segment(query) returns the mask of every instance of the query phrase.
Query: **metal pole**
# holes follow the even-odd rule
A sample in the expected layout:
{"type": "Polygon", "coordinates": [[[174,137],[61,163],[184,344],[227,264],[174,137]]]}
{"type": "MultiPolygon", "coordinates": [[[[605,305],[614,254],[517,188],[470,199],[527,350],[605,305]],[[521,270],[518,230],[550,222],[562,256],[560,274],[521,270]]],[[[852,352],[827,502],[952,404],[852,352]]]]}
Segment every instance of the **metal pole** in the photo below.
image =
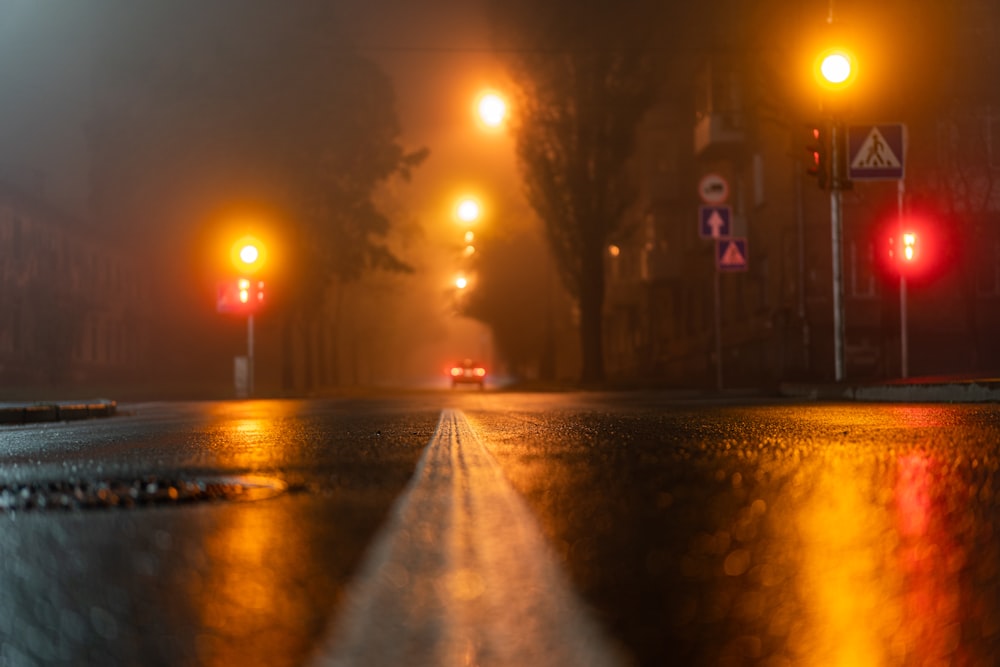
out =
{"type": "Polygon", "coordinates": [[[798,269],[797,300],[797,313],[802,333],[802,369],[808,371],[810,367],[810,346],[809,325],[806,315],[806,301],[805,297],[806,281],[805,274],[806,270],[805,251],[805,219],[802,181],[799,175],[803,169],[800,161],[795,161],[794,166],[794,172],[792,181],[794,185],[795,213],[797,236],[798,269]]]}
{"type": "Polygon", "coordinates": [[[835,379],[838,383],[844,379],[844,336],[843,285],[841,255],[841,245],[842,223],[839,158],[838,151],[838,123],[834,119],[831,123],[831,189],[830,193],[831,209],[832,271],[833,295],[834,355],[835,379]]]}
{"type": "Polygon", "coordinates": [[[721,295],[720,272],[717,266],[714,275],[714,317],[715,339],[715,355],[716,387],[720,392],[723,388],[723,366],[721,332],[721,295]]]}
{"type": "Polygon", "coordinates": [[[248,376],[247,381],[248,397],[252,397],[254,393],[254,321],[253,314],[249,314],[247,318],[247,330],[248,370],[247,372],[248,376]]]}
{"type": "MultiPolygon", "coordinates": [[[[908,377],[908,349],[907,304],[907,288],[906,279],[903,269],[904,264],[900,260],[900,322],[901,332],[900,336],[901,348],[901,377],[904,379],[908,377]]],[[[903,213],[905,188],[904,179],[899,179],[898,184],[898,214],[900,251],[902,247],[904,227],[903,213]]]]}

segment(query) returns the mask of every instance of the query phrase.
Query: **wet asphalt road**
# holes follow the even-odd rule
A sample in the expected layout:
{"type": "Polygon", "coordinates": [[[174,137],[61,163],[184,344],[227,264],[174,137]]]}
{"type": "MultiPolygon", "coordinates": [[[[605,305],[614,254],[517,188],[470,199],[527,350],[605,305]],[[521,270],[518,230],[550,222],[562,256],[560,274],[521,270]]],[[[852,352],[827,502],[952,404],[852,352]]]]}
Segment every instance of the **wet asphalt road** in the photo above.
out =
{"type": "MultiPolygon", "coordinates": [[[[678,401],[661,394],[506,394],[463,391],[330,400],[123,405],[121,416],[106,420],[12,427],[0,429],[0,484],[10,492],[33,487],[31,481],[149,479],[213,480],[255,474],[281,481],[288,489],[267,500],[140,504],[130,509],[0,509],[0,665],[95,664],[324,665],[333,628],[345,614],[345,592],[369,556],[370,546],[412,478],[446,408],[457,409],[529,511],[567,580],[623,665],[990,665],[1000,663],[1000,451],[1000,405],[734,404],[678,401]]],[[[462,664],[498,664],[472,646],[462,664]]]]}

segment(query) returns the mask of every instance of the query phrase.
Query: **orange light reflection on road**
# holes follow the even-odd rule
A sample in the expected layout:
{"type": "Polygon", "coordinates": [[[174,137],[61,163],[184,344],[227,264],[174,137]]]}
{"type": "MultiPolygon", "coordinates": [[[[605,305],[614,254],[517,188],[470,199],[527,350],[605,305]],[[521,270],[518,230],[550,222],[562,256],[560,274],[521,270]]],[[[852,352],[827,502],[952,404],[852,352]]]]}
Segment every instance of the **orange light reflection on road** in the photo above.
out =
{"type": "MultiPolygon", "coordinates": [[[[302,594],[291,586],[310,551],[309,539],[280,500],[266,500],[261,502],[229,503],[212,509],[216,519],[202,539],[206,566],[191,577],[188,594],[205,630],[196,638],[197,663],[211,667],[233,664],[257,664],[264,656],[303,655],[308,651],[308,637],[300,631],[311,622],[312,609],[303,603],[302,594]]],[[[284,416],[291,412],[292,402],[276,401],[220,402],[212,413],[216,420],[210,449],[218,465],[231,467],[238,471],[270,469],[279,464],[289,444],[297,441],[293,434],[283,431],[284,416]]]]}
{"type": "Polygon", "coordinates": [[[901,621],[902,610],[895,592],[897,584],[886,567],[893,550],[891,516],[878,502],[871,474],[863,468],[836,459],[830,461],[819,474],[814,491],[799,511],[797,525],[802,541],[802,559],[799,586],[806,617],[799,636],[792,639],[794,649],[807,665],[830,667],[878,666],[895,664],[888,653],[886,638],[892,636],[901,621]]]}

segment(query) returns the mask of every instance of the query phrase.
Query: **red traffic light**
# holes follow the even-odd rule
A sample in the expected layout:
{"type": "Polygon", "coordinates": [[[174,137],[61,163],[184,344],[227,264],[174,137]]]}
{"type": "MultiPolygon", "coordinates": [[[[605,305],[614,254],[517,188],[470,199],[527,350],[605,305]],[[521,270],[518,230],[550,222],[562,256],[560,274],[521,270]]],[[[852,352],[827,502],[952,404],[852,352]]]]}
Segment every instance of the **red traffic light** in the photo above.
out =
{"type": "Polygon", "coordinates": [[[811,139],[805,148],[807,156],[806,174],[816,178],[818,186],[822,189],[826,188],[828,177],[828,143],[825,130],[820,127],[812,127],[811,132],[811,139]]]}
{"type": "Polygon", "coordinates": [[[245,278],[240,278],[219,282],[217,286],[217,312],[249,315],[258,311],[264,305],[264,281],[245,278]]]}
{"type": "Polygon", "coordinates": [[[918,245],[917,240],[918,236],[915,231],[905,231],[894,237],[890,237],[888,241],[889,245],[889,260],[901,266],[915,263],[918,259],[918,245]]]}

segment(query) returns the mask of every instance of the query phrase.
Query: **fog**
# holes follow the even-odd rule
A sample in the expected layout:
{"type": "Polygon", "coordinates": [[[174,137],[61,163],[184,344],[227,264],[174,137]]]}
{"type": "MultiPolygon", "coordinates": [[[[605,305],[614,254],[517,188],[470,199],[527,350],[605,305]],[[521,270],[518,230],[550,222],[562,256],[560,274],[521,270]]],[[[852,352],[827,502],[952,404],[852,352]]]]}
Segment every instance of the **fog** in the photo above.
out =
{"type": "MultiPolygon", "coordinates": [[[[265,229],[272,253],[262,274],[277,289],[255,319],[255,375],[258,394],[315,392],[346,385],[447,386],[447,369],[459,358],[477,358],[490,367],[491,378],[505,374],[487,326],[459,314],[461,294],[454,286],[465,230],[456,222],[452,208],[459,197],[470,193],[485,203],[476,231],[518,236],[538,246],[538,226],[521,197],[511,137],[506,132],[484,132],[474,117],[474,100],[482,89],[503,87],[503,71],[490,53],[486,24],[476,3],[341,2],[336,6],[338,28],[331,49],[355,52],[376,63],[391,80],[399,132],[396,141],[406,152],[427,148],[429,155],[407,180],[394,175],[377,187],[373,199],[393,225],[384,241],[412,273],[367,272],[359,279],[340,283],[316,299],[321,322],[287,323],[280,321],[282,288],[298,262],[262,176],[237,158],[208,166],[210,151],[194,166],[199,178],[185,181],[167,147],[137,151],[139,163],[124,167],[163,176],[147,193],[102,174],[94,159],[96,118],[110,118],[149,90],[132,91],[129,64],[197,63],[196,49],[242,48],[238,34],[258,35],[265,57],[270,32],[293,31],[297,15],[270,3],[199,3],[166,3],[138,12],[131,3],[102,0],[42,3],[26,0],[0,2],[0,87],[4,99],[0,121],[0,182],[25,201],[68,216],[58,224],[70,228],[71,246],[82,232],[87,241],[136,263],[123,274],[140,285],[140,319],[110,334],[118,346],[123,336],[137,337],[131,361],[108,373],[52,372],[45,377],[22,376],[26,385],[39,382],[61,392],[103,389],[137,395],[225,395],[232,392],[234,357],[247,354],[246,318],[215,313],[216,284],[229,273],[227,243],[246,228],[265,229]],[[289,328],[300,327],[292,344],[287,339],[289,328]],[[167,164],[151,165],[161,155],[167,164]]],[[[139,144],[155,133],[160,142],[190,141],[191,126],[172,126],[171,110],[156,109],[134,138],[139,144]]],[[[183,90],[162,92],[170,104],[184,105],[183,90]]],[[[63,267],[48,266],[40,279],[58,280],[63,267]]],[[[111,147],[121,153],[135,146],[130,137],[111,147]]],[[[88,275],[81,282],[96,287],[99,278],[88,275]]],[[[92,345],[66,340],[68,347],[92,345]]],[[[103,336],[97,329],[80,335],[103,336]]]]}

